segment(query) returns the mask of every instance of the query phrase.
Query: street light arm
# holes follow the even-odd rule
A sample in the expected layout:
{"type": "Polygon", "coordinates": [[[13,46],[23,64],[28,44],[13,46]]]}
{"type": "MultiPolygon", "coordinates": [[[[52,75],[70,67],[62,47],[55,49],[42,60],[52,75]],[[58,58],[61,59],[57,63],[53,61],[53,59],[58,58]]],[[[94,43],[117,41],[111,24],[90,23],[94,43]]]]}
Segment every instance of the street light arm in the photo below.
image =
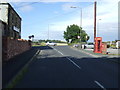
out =
{"type": "Polygon", "coordinates": [[[83,9],[80,7],[74,6],[70,6],[70,8],[78,8],[83,9]]]}
{"type": "Polygon", "coordinates": [[[76,8],[78,7],[72,6],[69,8],[76,8]]]}
{"type": "Polygon", "coordinates": [[[56,25],[54,24],[48,24],[48,39],[49,41],[50,34],[49,30],[50,32],[49,28],[50,30],[50,25],[56,25]]]}

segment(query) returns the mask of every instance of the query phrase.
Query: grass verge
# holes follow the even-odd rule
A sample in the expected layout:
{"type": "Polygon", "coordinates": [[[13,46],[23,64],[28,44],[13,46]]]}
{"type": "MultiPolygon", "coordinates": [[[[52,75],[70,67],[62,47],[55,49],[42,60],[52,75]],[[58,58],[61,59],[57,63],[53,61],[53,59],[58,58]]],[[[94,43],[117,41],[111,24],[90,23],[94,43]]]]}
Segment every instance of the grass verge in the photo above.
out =
{"type": "Polygon", "coordinates": [[[11,89],[15,87],[18,82],[22,79],[24,75],[28,70],[29,65],[38,54],[39,54],[40,50],[39,49],[36,53],[25,66],[16,74],[13,78],[6,86],[6,88],[10,90],[11,89]]]}
{"type": "Polygon", "coordinates": [[[14,78],[14,79],[5,87],[10,89],[14,88],[17,83],[22,79],[24,75],[28,70],[27,66],[28,68],[28,65],[24,67],[14,78]]]}

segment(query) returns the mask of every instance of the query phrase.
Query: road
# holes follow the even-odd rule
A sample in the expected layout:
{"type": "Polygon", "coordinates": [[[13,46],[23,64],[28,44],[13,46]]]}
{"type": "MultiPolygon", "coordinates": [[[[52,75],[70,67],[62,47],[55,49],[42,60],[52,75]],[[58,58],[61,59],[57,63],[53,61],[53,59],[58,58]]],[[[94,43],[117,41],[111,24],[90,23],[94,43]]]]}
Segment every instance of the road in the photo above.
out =
{"type": "Polygon", "coordinates": [[[104,90],[105,90],[108,88],[118,88],[118,63],[115,63],[111,61],[107,58],[95,58],[84,53],[74,50],[71,48],[67,46],[43,46],[41,47],[37,47],[40,52],[32,62],[29,66],[28,70],[24,76],[15,87],[16,88],[101,88],[104,90]]]}

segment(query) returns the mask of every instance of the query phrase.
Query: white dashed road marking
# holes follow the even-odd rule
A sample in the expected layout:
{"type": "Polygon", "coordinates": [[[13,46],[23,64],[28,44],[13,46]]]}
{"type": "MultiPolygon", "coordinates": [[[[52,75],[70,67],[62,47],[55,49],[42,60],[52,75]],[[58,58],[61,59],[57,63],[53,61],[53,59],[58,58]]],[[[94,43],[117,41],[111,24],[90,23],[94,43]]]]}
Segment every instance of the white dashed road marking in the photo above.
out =
{"type": "MultiPolygon", "coordinates": [[[[69,61],[73,63],[77,68],[81,69],[81,67],[74,62],[74,61],[67,57],[66,57],[69,61]]],[[[103,88],[105,87],[98,82],[99,81],[94,81],[96,84],[104,90],[106,90],[106,88],[103,88]]],[[[65,56],[65,55],[53,47],[52,46],[53,49],[62,55],[65,56]]]]}
{"type": "Polygon", "coordinates": [[[70,60],[70,62],[71,62],[77,67],[80,69],[82,68],[78,66],[75,62],[71,60],[70,58],[66,57],[69,61],[70,60]]]}
{"type": "Polygon", "coordinates": [[[63,53],[62,53],[56,49],[54,47],[54,51],[55,50],[60,53],[60,54],[64,56],[63,53]]]}
{"type": "Polygon", "coordinates": [[[98,81],[93,81],[104,90],[105,90],[107,89],[103,87],[98,81]]]}
{"type": "MultiPolygon", "coordinates": [[[[75,63],[75,62],[70,59],[71,58],[66,57],[69,61],[73,63],[74,65],[80,69],[81,69],[81,67],[75,63]]],[[[53,49],[62,55],[65,56],[65,55],[53,47],[52,46],[53,49]]]]}

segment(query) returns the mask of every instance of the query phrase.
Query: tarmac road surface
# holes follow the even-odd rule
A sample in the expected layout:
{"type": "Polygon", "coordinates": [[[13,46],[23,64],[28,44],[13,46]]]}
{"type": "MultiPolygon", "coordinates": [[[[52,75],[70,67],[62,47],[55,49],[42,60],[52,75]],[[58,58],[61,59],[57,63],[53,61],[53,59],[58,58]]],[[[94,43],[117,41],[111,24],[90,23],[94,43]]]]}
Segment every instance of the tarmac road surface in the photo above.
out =
{"type": "MultiPolygon", "coordinates": [[[[93,57],[84,53],[80,52],[77,51],[72,49],[68,46],[43,46],[41,47],[37,47],[37,49],[41,50],[39,54],[36,57],[31,63],[29,66],[28,71],[15,87],[16,88],[101,88],[104,90],[105,90],[108,88],[118,88],[118,63],[115,63],[109,60],[110,58],[96,58],[93,57]]],[[[111,58],[112,59],[118,59],[116,58],[111,58]]]]}

